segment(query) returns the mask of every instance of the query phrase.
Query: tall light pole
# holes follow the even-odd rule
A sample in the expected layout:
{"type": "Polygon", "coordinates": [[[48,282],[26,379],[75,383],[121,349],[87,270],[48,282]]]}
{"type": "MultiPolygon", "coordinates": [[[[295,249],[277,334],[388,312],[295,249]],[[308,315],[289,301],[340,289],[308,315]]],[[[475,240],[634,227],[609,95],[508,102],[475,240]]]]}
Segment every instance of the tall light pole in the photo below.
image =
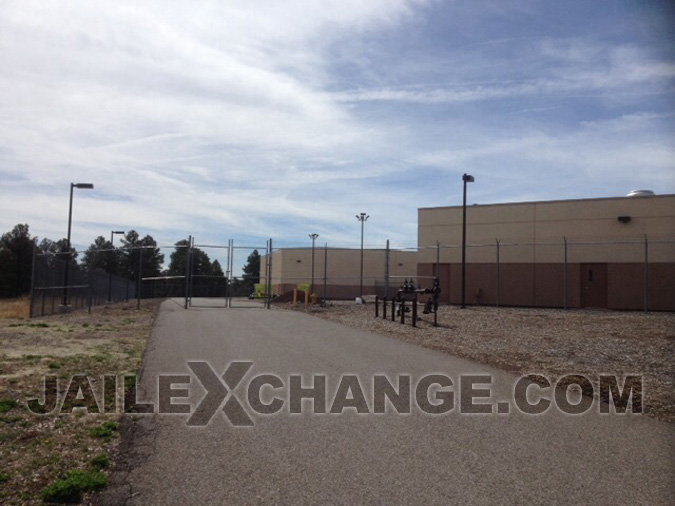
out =
{"type": "Polygon", "coordinates": [[[466,205],[467,183],[474,182],[474,177],[464,173],[462,177],[463,183],[463,207],[462,230],[462,279],[461,308],[465,310],[466,274],[466,205]]]}
{"type": "MultiPolygon", "coordinates": [[[[111,231],[110,242],[112,247],[112,251],[110,257],[112,259],[116,259],[116,253],[115,249],[113,242],[113,238],[114,234],[119,234],[117,235],[125,234],[125,231],[111,231]]],[[[112,302],[112,270],[109,270],[109,275],[108,298],[108,303],[112,302]]],[[[112,265],[109,265],[108,268],[111,269],[112,265]]]]}
{"type": "Polygon", "coordinates": [[[308,235],[312,240],[312,248],[311,271],[311,276],[310,293],[310,297],[314,292],[313,288],[314,280],[314,270],[315,262],[314,264],[315,256],[315,241],[319,236],[319,234],[313,233],[308,235]]]}
{"type": "Polygon", "coordinates": [[[361,239],[360,262],[360,285],[359,296],[363,302],[363,275],[364,253],[364,223],[370,216],[363,212],[356,216],[357,220],[361,221],[361,239]]]}
{"type": "Polygon", "coordinates": [[[90,183],[70,183],[70,190],[69,212],[68,221],[68,227],[66,245],[66,250],[67,254],[66,259],[66,263],[64,273],[64,283],[63,298],[62,302],[63,306],[68,306],[68,294],[69,272],[70,255],[71,245],[71,235],[72,215],[73,193],[73,188],[84,189],[93,189],[94,185],[90,183]]]}

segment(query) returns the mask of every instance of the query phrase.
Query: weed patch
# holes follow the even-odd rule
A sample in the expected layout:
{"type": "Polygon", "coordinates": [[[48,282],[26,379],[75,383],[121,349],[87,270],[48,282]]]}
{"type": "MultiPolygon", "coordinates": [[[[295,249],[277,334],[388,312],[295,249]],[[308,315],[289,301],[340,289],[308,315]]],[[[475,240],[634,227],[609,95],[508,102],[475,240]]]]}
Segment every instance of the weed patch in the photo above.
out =
{"type": "Polygon", "coordinates": [[[44,502],[48,503],[65,504],[72,504],[81,502],[83,493],[92,491],[104,487],[107,483],[107,479],[106,475],[96,469],[95,471],[71,471],[67,473],[63,479],[54,481],[53,483],[41,491],[41,496],[44,502]]]}
{"type": "Polygon", "coordinates": [[[91,428],[89,432],[90,436],[97,438],[101,438],[108,439],[112,437],[117,433],[118,427],[117,422],[113,421],[107,421],[102,424],[98,426],[91,428]]]}
{"type": "Polygon", "coordinates": [[[0,400],[0,413],[6,413],[17,406],[18,404],[15,400],[9,399],[4,399],[0,400]]]}
{"type": "Polygon", "coordinates": [[[92,459],[91,463],[94,468],[98,470],[102,470],[108,468],[110,464],[110,461],[108,455],[103,453],[96,456],[92,459]]]}

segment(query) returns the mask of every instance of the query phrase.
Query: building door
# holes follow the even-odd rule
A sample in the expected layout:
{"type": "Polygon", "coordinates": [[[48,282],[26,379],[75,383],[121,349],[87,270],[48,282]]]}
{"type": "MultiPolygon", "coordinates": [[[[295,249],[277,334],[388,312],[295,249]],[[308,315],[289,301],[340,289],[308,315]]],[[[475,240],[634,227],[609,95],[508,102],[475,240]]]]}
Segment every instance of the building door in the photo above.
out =
{"type": "Polygon", "coordinates": [[[581,264],[581,306],[592,308],[607,308],[607,264],[601,263],[588,263],[586,264],[581,264]]]}

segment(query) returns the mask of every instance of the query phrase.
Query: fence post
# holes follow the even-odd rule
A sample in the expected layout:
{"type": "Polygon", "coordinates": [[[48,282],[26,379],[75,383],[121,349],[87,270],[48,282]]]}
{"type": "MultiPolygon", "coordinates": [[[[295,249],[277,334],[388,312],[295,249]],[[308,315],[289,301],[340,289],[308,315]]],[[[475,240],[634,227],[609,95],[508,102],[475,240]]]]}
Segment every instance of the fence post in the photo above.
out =
{"type": "Polygon", "coordinates": [[[375,297],[375,317],[377,318],[379,315],[379,297],[377,294],[375,297]]]}
{"type": "Polygon", "coordinates": [[[225,285],[225,307],[227,308],[229,305],[229,297],[231,280],[230,265],[230,239],[228,239],[227,250],[227,255],[225,273],[226,280],[225,285]]]}
{"type": "Polygon", "coordinates": [[[400,314],[401,319],[400,323],[403,324],[405,323],[405,300],[403,297],[400,303],[400,308],[401,316],[400,314]]]}
{"type": "Polygon", "coordinates": [[[563,290],[563,308],[566,310],[568,307],[568,246],[567,239],[564,235],[563,239],[564,241],[564,260],[563,283],[564,283],[563,290]]]}
{"type": "Polygon", "coordinates": [[[496,237],[496,307],[499,307],[500,303],[500,240],[496,237]]]}
{"type": "Polygon", "coordinates": [[[194,279],[192,269],[193,271],[193,257],[195,237],[191,237],[189,252],[190,260],[189,264],[190,264],[189,287],[189,296],[188,303],[191,308],[193,289],[193,285],[194,279]]]}
{"type": "Polygon", "coordinates": [[[34,315],[34,298],[35,278],[36,262],[37,250],[37,246],[33,243],[32,253],[31,280],[30,295],[29,318],[32,319],[34,315]]]}
{"type": "Polygon", "coordinates": [[[395,297],[392,297],[392,302],[391,315],[391,319],[393,323],[395,320],[395,297]]]}
{"type": "Polygon", "coordinates": [[[383,319],[386,320],[387,316],[387,300],[386,296],[383,300],[383,319]]]}
{"type": "Polygon", "coordinates": [[[328,253],[327,242],[325,243],[324,252],[324,276],[323,280],[324,284],[323,297],[323,301],[324,305],[326,305],[328,297],[327,296],[327,269],[328,253]]]}
{"type": "Polygon", "coordinates": [[[384,298],[386,299],[389,295],[389,281],[390,259],[390,242],[387,238],[386,244],[385,257],[385,277],[384,298]]]}
{"type": "Polygon", "coordinates": [[[92,304],[93,288],[93,274],[91,266],[89,266],[88,271],[88,279],[89,281],[88,286],[88,313],[91,313],[92,304]]]}
{"type": "Polygon", "coordinates": [[[190,249],[189,245],[191,244],[192,237],[191,234],[188,238],[188,243],[186,246],[186,252],[185,275],[185,286],[184,305],[184,309],[188,309],[189,291],[189,282],[190,260],[190,249]]]}
{"type": "Polygon", "coordinates": [[[648,290],[649,286],[649,278],[648,271],[649,263],[648,259],[649,247],[647,235],[645,233],[644,244],[644,312],[647,313],[649,305],[649,294],[648,290]]]}
{"type": "Polygon", "coordinates": [[[142,245],[139,249],[139,261],[138,268],[137,291],[137,309],[140,309],[141,297],[142,291],[141,286],[142,288],[142,272],[143,250],[142,245]]]}
{"type": "Polygon", "coordinates": [[[273,289],[272,284],[272,268],[273,264],[272,260],[273,244],[273,240],[271,237],[269,240],[269,247],[270,255],[269,253],[268,272],[267,285],[266,289],[267,295],[267,309],[271,309],[272,293],[273,289]]]}
{"type": "Polygon", "coordinates": [[[413,306],[412,307],[412,326],[416,328],[417,318],[417,296],[415,293],[415,295],[412,302],[413,306]]]}

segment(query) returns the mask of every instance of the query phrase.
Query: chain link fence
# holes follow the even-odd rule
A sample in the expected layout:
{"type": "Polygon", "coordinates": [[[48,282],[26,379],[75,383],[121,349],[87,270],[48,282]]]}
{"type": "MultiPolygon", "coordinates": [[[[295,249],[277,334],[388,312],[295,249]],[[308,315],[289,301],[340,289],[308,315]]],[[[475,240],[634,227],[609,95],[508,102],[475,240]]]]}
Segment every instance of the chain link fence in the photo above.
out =
{"type": "Polygon", "coordinates": [[[76,263],[71,253],[35,253],[33,259],[31,292],[30,297],[30,317],[44,316],[77,309],[88,308],[98,305],[130,300],[136,297],[137,285],[132,279],[110,274],[101,269],[88,269],[76,263]]]}
{"type": "Polygon", "coordinates": [[[412,281],[418,289],[431,288],[434,278],[439,277],[442,303],[457,304],[480,305],[564,308],[601,308],[631,310],[675,310],[675,240],[648,237],[617,241],[572,240],[562,237],[558,240],[539,242],[495,240],[489,244],[466,244],[465,289],[462,298],[462,244],[437,244],[433,246],[396,249],[386,248],[331,248],[326,245],[315,248],[280,248],[273,251],[272,287],[279,294],[287,294],[294,289],[308,290],[322,299],[354,299],[360,296],[393,297],[406,281],[412,281]]]}
{"type": "Polygon", "coordinates": [[[390,248],[388,240],[384,248],[334,248],[327,246],[274,248],[270,239],[264,247],[235,246],[231,239],[226,245],[195,245],[193,241],[163,248],[165,259],[177,252],[183,255],[180,265],[185,264],[177,275],[142,273],[143,255],[152,255],[141,246],[133,256],[136,273],[128,278],[109,274],[99,269],[86,269],[76,263],[71,254],[35,254],[33,264],[33,285],[31,293],[31,316],[40,316],[112,302],[145,298],[184,298],[187,309],[195,298],[223,299],[222,307],[232,307],[232,298],[260,297],[266,308],[275,296],[287,299],[294,289],[313,294],[324,300],[351,300],[363,296],[394,297],[405,281],[412,281],[418,289],[431,288],[435,277],[440,280],[440,302],[456,304],[506,306],[577,308],[581,307],[638,310],[675,310],[675,241],[668,238],[648,238],[610,242],[573,240],[563,237],[549,242],[508,241],[497,239],[492,243],[466,245],[465,289],[462,294],[462,244],[445,244],[408,248],[390,248]],[[199,257],[206,251],[215,258],[219,256],[224,269],[217,274],[200,271],[199,257]],[[259,275],[238,272],[245,259],[255,248],[261,253],[259,275]]]}

